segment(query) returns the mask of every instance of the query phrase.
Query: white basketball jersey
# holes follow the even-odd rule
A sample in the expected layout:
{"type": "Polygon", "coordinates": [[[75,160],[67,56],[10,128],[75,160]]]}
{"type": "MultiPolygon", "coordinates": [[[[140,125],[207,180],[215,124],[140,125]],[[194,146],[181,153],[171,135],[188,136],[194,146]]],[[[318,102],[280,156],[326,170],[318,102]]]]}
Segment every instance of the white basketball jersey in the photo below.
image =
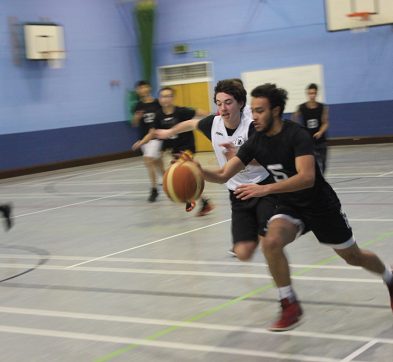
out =
{"type": "MultiPolygon", "coordinates": [[[[220,167],[223,167],[227,161],[225,154],[225,148],[219,145],[232,142],[238,150],[247,140],[248,138],[249,127],[252,121],[250,117],[242,113],[240,124],[232,136],[228,136],[224,123],[221,116],[216,116],[213,121],[211,133],[211,141],[220,167]]],[[[269,176],[269,172],[262,166],[249,164],[246,168],[234,176],[226,182],[227,189],[234,191],[236,187],[242,184],[248,184],[261,182],[269,176]]]]}

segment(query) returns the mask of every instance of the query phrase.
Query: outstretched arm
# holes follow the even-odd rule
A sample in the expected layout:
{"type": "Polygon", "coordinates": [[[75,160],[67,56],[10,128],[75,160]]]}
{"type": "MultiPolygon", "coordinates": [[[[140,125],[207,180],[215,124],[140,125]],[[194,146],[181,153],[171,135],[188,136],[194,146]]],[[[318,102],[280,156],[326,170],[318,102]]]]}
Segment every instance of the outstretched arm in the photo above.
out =
{"type": "Polygon", "coordinates": [[[177,124],[173,127],[169,129],[156,129],[155,132],[155,137],[159,138],[160,139],[167,139],[179,133],[182,133],[196,129],[198,125],[199,121],[199,119],[191,119],[186,121],[177,124]]]}
{"type": "Polygon", "coordinates": [[[201,168],[205,180],[210,182],[217,183],[224,183],[239,172],[245,168],[245,166],[237,156],[234,156],[225,164],[223,168],[216,170],[209,170],[201,168]]]}

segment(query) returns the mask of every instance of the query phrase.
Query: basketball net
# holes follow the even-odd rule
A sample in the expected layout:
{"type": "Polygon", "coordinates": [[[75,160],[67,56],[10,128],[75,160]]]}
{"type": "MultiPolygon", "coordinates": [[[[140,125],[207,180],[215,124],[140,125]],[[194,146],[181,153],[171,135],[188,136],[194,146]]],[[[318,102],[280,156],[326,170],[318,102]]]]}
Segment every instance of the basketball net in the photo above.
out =
{"type": "Polygon", "coordinates": [[[367,32],[368,30],[369,25],[370,21],[370,16],[375,13],[365,12],[355,12],[353,13],[347,14],[348,19],[349,17],[350,23],[350,28],[351,32],[356,33],[367,32]]]}
{"type": "Polygon", "coordinates": [[[63,67],[64,59],[64,53],[66,52],[58,50],[60,51],[47,51],[41,52],[46,60],[47,60],[48,66],[52,69],[59,69],[63,67]]]}

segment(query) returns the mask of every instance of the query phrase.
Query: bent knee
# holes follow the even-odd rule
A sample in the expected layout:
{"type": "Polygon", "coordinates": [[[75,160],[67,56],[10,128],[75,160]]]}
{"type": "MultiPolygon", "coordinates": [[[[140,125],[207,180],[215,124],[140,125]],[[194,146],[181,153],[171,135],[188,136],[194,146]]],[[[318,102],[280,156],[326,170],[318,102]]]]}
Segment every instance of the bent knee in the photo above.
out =
{"type": "Polygon", "coordinates": [[[261,244],[263,253],[272,253],[280,251],[284,248],[285,244],[279,237],[271,236],[267,236],[263,239],[261,244]]]}
{"type": "Polygon", "coordinates": [[[252,241],[247,241],[243,242],[237,242],[234,247],[234,251],[236,255],[237,258],[242,261],[247,261],[251,259],[257,246],[257,243],[252,241]]]}

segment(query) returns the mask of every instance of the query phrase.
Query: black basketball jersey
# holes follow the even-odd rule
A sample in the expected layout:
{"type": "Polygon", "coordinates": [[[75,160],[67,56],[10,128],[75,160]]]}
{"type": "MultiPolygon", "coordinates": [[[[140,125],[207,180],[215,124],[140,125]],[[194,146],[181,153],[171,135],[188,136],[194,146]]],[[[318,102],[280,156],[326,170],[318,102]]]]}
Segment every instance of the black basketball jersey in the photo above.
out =
{"type": "MultiPolygon", "coordinates": [[[[160,109],[156,114],[156,118],[153,126],[157,129],[169,129],[181,122],[192,119],[195,115],[195,110],[191,108],[183,107],[178,107],[176,106],[172,114],[166,114],[160,109]]],[[[183,150],[187,149],[195,153],[195,142],[194,135],[192,131],[188,131],[173,136],[169,139],[164,141],[163,149],[173,149],[174,151],[183,150]]]]}
{"type": "MultiPolygon", "coordinates": [[[[284,120],[281,132],[273,136],[268,136],[262,132],[256,132],[239,150],[237,155],[245,166],[254,159],[271,172],[277,183],[297,174],[295,163],[295,158],[299,156],[310,155],[314,155],[314,147],[313,140],[304,128],[296,123],[284,120]]],[[[336,207],[339,201],[334,191],[321,174],[319,167],[315,163],[315,182],[313,187],[307,189],[294,192],[279,194],[280,202],[284,205],[288,205],[294,208],[306,208],[314,210],[325,210],[332,206],[336,207]]]]}
{"type": "Polygon", "coordinates": [[[143,115],[140,121],[139,126],[139,131],[140,135],[139,135],[141,139],[149,132],[150,128],[154,127],[154,123],[156,112],[161,109],[161,107],[157,99],[155,99],[151,102],[147,103],[140,101],[136,104],[134,111],[135,112],[139,111],[143,111],[143,115]]]}
{"type": "MultiPolygon", "coordinates": [[[[307,103],[304,103],[299,106],[299,111],[301,115],[302,123],[303,125],[312,136],[320,130],[322,123],[322,117],[324,106],[324,104],[316,102],[316,108],[311,108],[307,107],[307,103]]],[[[325,133],[318,139],[314,139],[314,143],[319,143],[326,142],[325,133]]]]}

